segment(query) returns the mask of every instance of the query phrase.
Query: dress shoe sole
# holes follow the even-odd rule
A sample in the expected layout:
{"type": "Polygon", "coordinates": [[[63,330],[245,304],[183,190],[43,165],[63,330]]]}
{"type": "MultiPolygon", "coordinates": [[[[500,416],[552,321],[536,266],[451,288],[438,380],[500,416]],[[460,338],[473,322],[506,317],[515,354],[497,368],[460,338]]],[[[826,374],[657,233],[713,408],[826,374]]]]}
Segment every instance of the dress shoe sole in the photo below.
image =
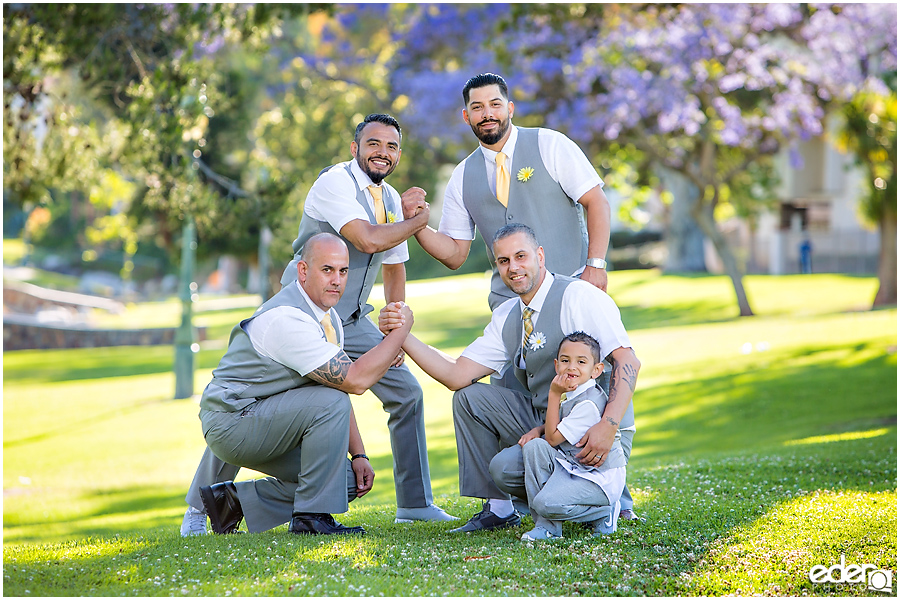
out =
{"type": "Polygon", "coordinates": [[[509,522],[486,528],[480,528],[468,530],[464,529],[465,526],[452,530],[448,533],[466,533],[485,532],[516,527],[521,524],[521,519],[509,522]]]}
{"type": "Polygon", "coordinates": [[[298,535],[361,535],[361,536],[366,534],[365,530],[361,531],[343,531],[323,532],[303,531],[289,530],[290,533],[298,535]]]}

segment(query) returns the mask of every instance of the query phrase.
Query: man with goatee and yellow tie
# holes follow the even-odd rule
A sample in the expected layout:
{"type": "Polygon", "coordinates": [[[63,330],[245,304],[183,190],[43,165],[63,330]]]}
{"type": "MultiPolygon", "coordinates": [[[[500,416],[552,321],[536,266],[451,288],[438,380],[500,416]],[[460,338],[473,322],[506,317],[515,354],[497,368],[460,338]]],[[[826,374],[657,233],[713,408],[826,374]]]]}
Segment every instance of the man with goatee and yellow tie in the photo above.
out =
{"type": "MultiPolygon", "coordinates": [[[[381,270],[386,302],[405,301],[406,263],[409,257],[406,240],[427,225],[429,212],[424,189],[412,187],[401,195],[384,180],[395,168],[401,156],[401,129],[396,119],[387,114],[369,114],[357,127],[350,146],[351,160],[333,165],[323,170],[307,195],[297,237],[292,245],[295,256],[284,271],[281,282],[285,287],[297,279],[297,265],[306,242],[316,233],[331,233],[345,241],[349,251],[349,274],[345,292],[335,308],[342,322],[344,351],[354,361],[380,343],[383,336],[367,315],[374,309],[367,302],[377,275],[381,270]],[[415,207],[417,214],[407,219],[403,217],[403,204],[415,207]]],[[[403,353],[399,352],[393,365],[370,389],[389,413],[388,422],[393,458],[398,522],[456,520],[433,503],[425,435],[423,394],[421,386],[403,361],[403,353]]],[[[182,526],[182,535],[205,532],[205,517],[200,495],[201,488],[232,480],[239,468],[220,460],[207,448],[186,499],[189,505],[182,526]]]]}

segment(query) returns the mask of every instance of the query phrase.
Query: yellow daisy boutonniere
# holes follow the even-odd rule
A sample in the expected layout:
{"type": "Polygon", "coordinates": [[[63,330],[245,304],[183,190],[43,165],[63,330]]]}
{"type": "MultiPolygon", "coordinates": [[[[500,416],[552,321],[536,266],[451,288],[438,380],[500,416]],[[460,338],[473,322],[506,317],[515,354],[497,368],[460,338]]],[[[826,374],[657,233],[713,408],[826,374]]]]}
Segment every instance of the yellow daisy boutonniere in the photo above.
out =
{"type": "Polygon", "coordinates": [[[531,178],[534,173],[534,169],[531,167],[523,167],[518,171],[517,176],[517,180],[521,182],[527,182],[531,178]]]}
{"type": "Polygon", "coordinates": [[[386,216],[387,222],[390,223],[396,223],[398,219],[396,214],[390,211],[387,211],[386,216]]]}

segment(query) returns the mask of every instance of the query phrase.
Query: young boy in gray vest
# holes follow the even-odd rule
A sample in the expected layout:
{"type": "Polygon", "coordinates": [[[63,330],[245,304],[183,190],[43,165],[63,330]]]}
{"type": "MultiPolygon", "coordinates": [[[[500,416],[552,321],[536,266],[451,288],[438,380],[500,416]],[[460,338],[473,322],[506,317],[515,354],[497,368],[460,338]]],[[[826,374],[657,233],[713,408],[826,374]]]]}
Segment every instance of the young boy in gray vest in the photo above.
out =
{"type": "Polygon", "coordinates": [[[607,401],[607,394],[596,385],[596,378],[603,373],[599,342],[585,332],[576,332],[563,337],[554,361],[556,374],[550,386],[543,437],[531,439],[523,444],[526,492],[535,527],[521,536],[522,541],[562,539],[562,521],[573,521],[593,524],[594,535],[613,533],[616,529],[626,472],[626,461],[618,431],[607,459],[601,466],[585,466],[575,457],[580,450],[575,445],[588,429],[600,421],[607,401]]]}

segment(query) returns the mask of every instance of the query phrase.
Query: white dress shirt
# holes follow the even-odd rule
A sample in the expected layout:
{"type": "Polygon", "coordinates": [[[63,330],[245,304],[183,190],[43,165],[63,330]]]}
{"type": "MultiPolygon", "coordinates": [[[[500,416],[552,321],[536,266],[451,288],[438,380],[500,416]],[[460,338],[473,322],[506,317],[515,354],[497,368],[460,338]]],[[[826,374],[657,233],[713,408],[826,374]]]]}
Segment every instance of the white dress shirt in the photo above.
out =
{"type": "Polygon", "coordinates": [[[340,318],[332,307],[327,313],[313,303],[299,282],[295,281],[295,284],[315,314],[315,319],[301,309],[290,306],[282,306],[274,308],[250,320],[245,329],[254,347],[260,354],[296,371],[304,376],[325,364],[338,354],[343,344],[343,331],[340,318]],[[325,334],[320,321],[327,314],[332,314],[332,322],[337,324],[335,331],[339,345],[332,344],[325,339],[325,334]]]}
{"type": "MultiPolygon", "coordinates": [[[[603,186],[602,180],[579,146],[563,134],[552,129],[538,128],[538,145],[541,158],[551,178],[558,183],[566,194],[574,203],[588,191],[597,186],[603,186]]],[[[441,219],[438,231],[458,240],[472,240],[475,236],[475,223],[467,211],[463,202],[463,174],[466,161],[462,161],[454,170],[445,191],[441,219]]],[[[481,145],[479,147],[483,155],[489,184],[491,191],[496,195],[496,152],[481,145]]],[[[518,134],[517,128],[512,123],[510,127],[511,133],[501,151],[508,156],[507,164],[512,166],[518,134]]],[[[517,176],[511,172],[511,177],[517,176]]]]}
{"type": "MultiPolygon", "coordinates": [[[[356,187],[353,180],[363,189],[369,205],[374,214],[374,201],[368,188],[373,182],[359,166],[355,158],[350,162],[353,179],[348,177],[346,169],[347,162],[336,164],[318,178],[309,191],[304,206],[304,212],[314,219],[326,222],[338,233],[344,225],[357,218],[370,223],[368,215],[356,199],[356,187]]],[[[409,259],[407,242],[403,241],[395,247],[385,251],[383,264],[397,264],[405,262],[409,259]]],[[[394,217],[394,222],[403,221],[402,209],[394,217]]],[[[390,185],[383,181],[381,185],[397,193],[390,185]]]]}
{"type": "MultiPolygon", "coordinates": [[[[563,333],[567,335],[582,330],[596,339],[601,346],[601,356],[605,358],[614,350],[620,347],[630,348],[630,341],[621,320],[619,309],[609,295],[586,281],[576,280],[567,286],[563,295],[561,309],[558,318],[563,333]]],[[[508,300],[495,309],[482,336],[475,340],[463,351],[462,355],[502,375],[511,364],[518,347],[507,349],[502,340],[502,329],[510,312],[516,310],[520,315],[525,305],[519,297],[508,300]]],[[[540,332],[543,305],[554,279],[554,275],[548,272],[528,306],[535,311],[531,318],[535,332],[540,332]]]]}
{"type": "MultiPolygon", "coordinates": [[[[626,467],[620,467],[599,471],[591,469],[580,469],[565,458],[558,456],[556,459],[560,466],[574,476],[589,480],[601,487],[609,499],[611,506],[620,497],[625,484],[626,472],[626,467]]],[[[568,416],[560,421],[557,428],[567,441],[574,445],[578,443],[587,431],[601,420],[601,416],[597,407],[592,401],[586,401],[575,407],[568,416]]],[[[574,401],[589,388],[596,385],[595,379],[590,379],[579,386],[574,391],[566,393],[566,398],[560,405],[574,401]]],[[[620,434],[617,430],[615,439],[620,439],[620,434]]]]}

